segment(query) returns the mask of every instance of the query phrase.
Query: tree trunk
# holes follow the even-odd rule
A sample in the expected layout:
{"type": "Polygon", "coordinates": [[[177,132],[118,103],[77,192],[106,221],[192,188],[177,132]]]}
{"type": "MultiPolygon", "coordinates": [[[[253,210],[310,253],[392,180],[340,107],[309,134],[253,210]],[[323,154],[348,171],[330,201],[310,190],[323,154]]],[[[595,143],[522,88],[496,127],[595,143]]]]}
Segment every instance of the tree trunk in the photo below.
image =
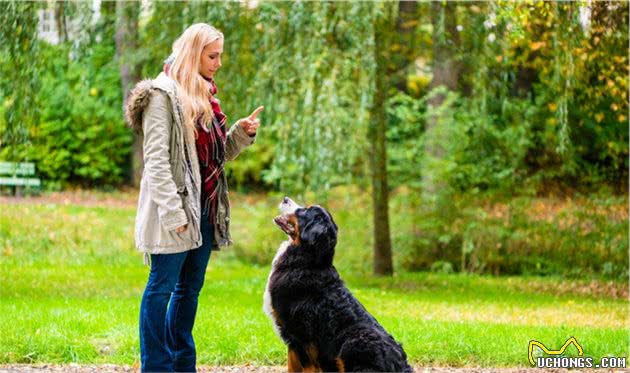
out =
{"type": "Polygon", "coordinates": [[[65,14],[66,1],[64,0],[55,2],[54,14],[55,18],[56,26],[59,38],[59,43],[63,43],[68,40],[67,29],[67,24],[65,14]]]}
{"type": "MultiPolygon", "coordinates": [[[[117,18],[115,41],[116,39],[116,56],[119,62],[122,89],[123,93],[123,105],[126,103],[129,92],[135,83],[140,80],[141,70],[139,65],[132,56],[137,49],[138,45],[138,18],[140,7],[140,2],[132,1],[121,1],[116,3],[116,20],[117,18]]],[[[128,176],[128,182],[132,185],[138,187],[141,178],[143,165],[142,156],[142,143],[140,137],[134,134],[134,139],[130,165],[128,176]]]]}
{"type": "MultiPolygon", "coordinates": [[[[446,86],[450,90],[456,90],[458,82],[460,67],[457,61],[457,52],[460,41],[457,25],[456,3],[452,2],[431,2],[431,20],[433,27],[433,33],[432,37],[433,45],[433,78],[429,88],[435,88],[442,85],[446,86]]],[[[441,96],[441,100],[436,102],[440,104],[445,99],[441,96]]]]}
{"type": "Polygon", "coordinates": [[[374,236],[374,275],[391,276],[393,272],[392,255],[388,211],[388,192],[386,142],[386,122],[385,103],[387,91],[385,76],[382,72],[386,71],[387,57],[387,44],[383,39],[390,30],[386,30],[387,22],[377,22],[374,35],[375,40],[374,51],[376,63],[375,84],[376,90],[370,112],[370,122],[368,132],[370,164],[371,168],[374,236]]]}
{"type": "Polygon", "coordinates": [[[38,11],[40,4],[30,2],[14,1],[0,1],[0,48],[6,61],[10,61],[9,66],[12,73],[10,77],[0,79],[0,91],[8,96],[3,98],[4,107],[0,115],[4,116],[0,122],[4,122],[0,131],[0,149],[7,147],[12,151],[5,153],[9,161],[28,161],[28,152],[21,151],[22,147],[29,142],[31,132],[30,127],[39,122],[40,106],[37,93],[40,89],[41,83],[39,79],[39,73],[42,67],[41,57],[39,51],[38,26],[38,11]],[[17,33],[16,26],[21,30],[17,33]]]}
{"type": "Polygon", "coordinates": [[[390,86],[395,86],[398,91],[405,92],[407,89],[407,76],[409,72],[409,66],[413,64],[418,53],[416,49],[416,30],[419,23],[418,5],[418,1],[398,1],[398,15],[396,23],[397,33],[392,37],[396,38],[394,43],[400,48],[396,53],[392,53],[388,59],[393,68],[388,72],[390,77],[390,86]]]}
{"type": "MultiPolygon", "coordinates": [[[[432,38],[433,44],[433,77],[429,86],[430,90],[443,86],[450,90],[456,90],[459,78],[460,65],[457,61],[457,50],[460,43],[457,28],[456,3],[450,2],[431,2],[431,20],[433,28],[433,34],[432,38]]],[[[445,155],[438,135],[439,131],[438,127],[439,119],[436,115],[427,117],[425,139],[426,137],[425,156],[429,158],[438,159],[445,155]]],[[[433,179],[433,172],[428,172],[424,177],[424,194],[433,196],[440,188],[440,181],[433,179]]],[[[443,104],[445,97],[442,93],[431,98],[428,102],[430,108],[435,109],[443,104]]]]}

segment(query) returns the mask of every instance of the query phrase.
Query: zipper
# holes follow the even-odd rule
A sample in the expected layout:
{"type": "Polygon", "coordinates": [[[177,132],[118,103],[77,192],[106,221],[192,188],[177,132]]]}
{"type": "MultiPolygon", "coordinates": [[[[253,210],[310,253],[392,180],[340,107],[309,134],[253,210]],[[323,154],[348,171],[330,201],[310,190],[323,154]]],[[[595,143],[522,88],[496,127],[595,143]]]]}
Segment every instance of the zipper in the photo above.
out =
{"type": "MultiPolygon", "coordinates": [[[[189,194],[186,184],[186,177],[190,180],[194,186],[196,182],[192,168],[193,168],[187,142],[186,140],[185,129],[183,128],[185,119],[181,110],[181,104],[177,95],[173,95],[174,100],[174,111],[179,119],[180,124],[179,129],[179,137],[183,146],[181,150],[184,154],[184,184],[178,188],[178,193],[184,196],[188,196],[189,194]]],[[[199,224],[199,219],[194,216],[194,212],[192,208],[189,208],[190,213],[192,218],[190,224],[194,228],[194,232],[196,233],[195,241],[199,241],[201,238],[201,234],[199,224]]],[[[200,216],[202,211],[198,211],[200,216]]],[[[192,197],[199,198],[194,196],[192,197]]]]}

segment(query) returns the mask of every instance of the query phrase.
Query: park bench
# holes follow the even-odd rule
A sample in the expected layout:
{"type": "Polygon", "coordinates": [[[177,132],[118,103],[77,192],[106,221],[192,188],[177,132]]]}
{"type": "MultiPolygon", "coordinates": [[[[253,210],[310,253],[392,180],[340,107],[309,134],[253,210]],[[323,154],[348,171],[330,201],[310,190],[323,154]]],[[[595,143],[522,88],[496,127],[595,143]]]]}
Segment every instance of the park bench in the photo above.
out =
{"type": "Polygon", "coordinates": [[[35,163],[0,162],[0,186],[12,186],[14,195],[21,196],[23,189],[30,191],[30,190],[34,190],[38,191],[41,185],[41,182],[39,178],[35,177],[35,163]]]}

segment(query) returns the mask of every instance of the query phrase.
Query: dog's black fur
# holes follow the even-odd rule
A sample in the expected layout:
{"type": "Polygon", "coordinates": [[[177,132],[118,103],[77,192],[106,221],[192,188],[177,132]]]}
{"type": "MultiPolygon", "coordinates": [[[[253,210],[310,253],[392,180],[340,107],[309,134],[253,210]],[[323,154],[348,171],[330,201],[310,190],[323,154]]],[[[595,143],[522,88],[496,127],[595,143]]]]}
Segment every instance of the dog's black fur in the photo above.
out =
{"type": "Polygon", "coordinates": [[[275,222],[290,236],[291,241],[285,251],[276,257],[268,282],[268,290],[272,304],[271,316],[281,337],[289,349],[289,370],[350,371],[412,372],[403,349],[351,293],[345,286],[333,264],[337,235],[337,226],[328,212],[320,206],[296,209],[293,216],[285,216],[284,220],[275,222]]]}

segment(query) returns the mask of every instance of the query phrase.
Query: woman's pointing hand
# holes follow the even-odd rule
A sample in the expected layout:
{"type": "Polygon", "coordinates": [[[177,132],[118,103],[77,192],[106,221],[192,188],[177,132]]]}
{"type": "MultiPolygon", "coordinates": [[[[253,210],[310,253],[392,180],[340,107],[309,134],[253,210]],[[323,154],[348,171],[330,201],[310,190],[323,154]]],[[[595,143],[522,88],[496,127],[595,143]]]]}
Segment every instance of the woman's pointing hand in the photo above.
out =
{"type": "Polygon", "coordinates": [[[260,119],[256,118],[258,114],[263,111],[264,107],[260,106],[251,114],[247,117],[239,120],[238,123],[245,131],[250,137],[256,135],[257,128],[260,126],[260,119]]]}

